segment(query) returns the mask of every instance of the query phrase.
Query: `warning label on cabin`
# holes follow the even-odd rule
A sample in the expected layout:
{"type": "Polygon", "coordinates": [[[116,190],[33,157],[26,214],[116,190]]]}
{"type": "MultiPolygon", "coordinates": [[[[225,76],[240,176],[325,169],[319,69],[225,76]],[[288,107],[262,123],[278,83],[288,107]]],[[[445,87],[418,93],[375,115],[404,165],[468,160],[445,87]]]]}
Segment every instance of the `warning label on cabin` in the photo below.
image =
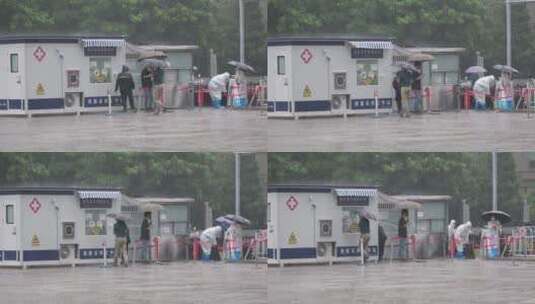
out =
{"type": "Polygon", "coordinates": [[[294,232],[292,232],[289,237],[288,240],[288,245],[296,245],[298,242],[296,235],[294,232]]]}
{"type": "Polygon", "coordinates": [[[298,203],[297,199],[293,196],[291,196],[286,203],[287,207],[292,211],[293,211],[297,208],[299,203],[298,203]]]}
{"type": "Polygon", "coordinates": [[[42,83],[39,83],[36,88],[36,95],[40,95],[39,96],[45,95],[45,91],[44,87],[42,83]]]}
{"type": "Polygon", "coordinates": [[[32,247],[39,247],[40,245],[40,241],[37,235],[35,233],[32,238],[31,245],[32,243],[32,247]]]}
{"type": "Polygon", "coordinates": [[[39,211],[42,205],[41,204],[35,197],[29,204],[29,207],[32,211],[35,214],[39,211]]]}
{"type": "Polygon", "coordinates": [[[303,96],[304,98],[308,98],[312,97],[312,92],[309,86],[307,85],[306,85],[303,92],[303,96]]]}

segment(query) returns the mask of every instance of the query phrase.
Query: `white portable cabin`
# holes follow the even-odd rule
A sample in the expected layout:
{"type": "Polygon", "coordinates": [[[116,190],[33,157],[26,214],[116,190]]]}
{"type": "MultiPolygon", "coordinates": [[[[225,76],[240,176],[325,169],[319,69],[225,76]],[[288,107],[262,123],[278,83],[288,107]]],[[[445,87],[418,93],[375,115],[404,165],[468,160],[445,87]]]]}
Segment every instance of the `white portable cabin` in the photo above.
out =
{"type": "Polygon", "coordinates": [[[117,107],[121,105],[120,97],[114,92],[116,76],[121,70],[126,61],[126,52],[125,41],[123,37],[70,36],[29,36],[9,35],[0,37],[0,115],[22,115],[64,113],[74,113],[102,111],[108,111],[108,93],[112,96],[112,106],[117,107]]]}
{"type": "Polygon", "coordinates": [[[276,37],[267,39],[268,53],[268,117],[290,117],[294,118],[310,116],[349,115],[356,114],[387,113],[392,112],[393,96],[392,86],[394,67],[393,68],[394,46],[391,38],[349,37],[276,37]]]}
{"type": "MultiPolygon", "coordinates": [[[[283,185],[281,186],[269,186],[268,191],[268,264],[273,265],[297,264],[302,263],[325,263],[359,261],[361,259],[359,222],[360,218],[360,211],[366,207],[371,214],[378,214],[378,202],[379,192],[376,187],[347,187],[328,185],[283,185]]],[[[369,251],[371,260],[377,259],[378,249],[378,222],[370,219],[370,232],[369,251]]]]}
{"type": "Polygon", "coordinates": [[[106,258],[112,258],[114,253],[114,241],[113,226],[116,221],[107,215],[120,213],[122,196],[120,190],[114,189],[39,188],[22,188],[0,189],[0,266],[16,266],[21,267],[55,265],[70,265],[96,263],[102,263],[104,259],[104,247],[108,248],[106,258]]]}

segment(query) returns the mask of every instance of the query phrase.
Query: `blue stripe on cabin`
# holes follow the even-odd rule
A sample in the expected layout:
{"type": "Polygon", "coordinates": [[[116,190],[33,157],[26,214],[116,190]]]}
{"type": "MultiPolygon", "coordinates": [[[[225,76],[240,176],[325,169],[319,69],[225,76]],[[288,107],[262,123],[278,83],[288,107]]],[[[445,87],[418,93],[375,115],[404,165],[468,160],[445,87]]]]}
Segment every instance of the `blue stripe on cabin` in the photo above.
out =
{"type": "Polygon", "coordinates": [[[287,101],[269,101],[268,103],[267,101],[268,111],[269,112],[288,112],[289,110],[289,102],[287,101]]]}
{"type": "Polygon", "coordinates": [[[280,259],[299,259],[312,258],[316,258],[317,256],[315,247],[305,247],[303,248],[281,248],[280,251],[280,259]]]}
{"type": "MultiPolygon", "coordinates": [[[[97,96],[93,97],[85,97],[84,100],[84,107],[87,108],[107,107],[108,105],[108,96],[97,96]]],[[[112,106],[121,106],[122,104],[121,97],[119,96],[112,96],[112,106]]]]}
{"type": "MultiPolygon", "coordinates": [[[[375,109],[375,99],[371,98],[373,99],[355,99],[351,101],[351,109],[354,110],[371,110],[375,109]]],[[[393,103],[391,98],[380,98],[382,99],[378,99],[379,103],[379,109],[391,109],[393,103]]]]}
{"type": "Polygon", "coordinates": [[[26,250],[24,251],[23,252],[23,257],[24,261],[30,262],[31,261],[58,261],[59,259],[59,250],[26,250]]]}
{"type": "MultiPolygon", "coordinates": [[[[103,259],[103,248],[91,248],[87,249],[80,249],[79,252],[79,259],[85,260],[90,259],[103,259]]],[[[115,250],[114,248],[107,248],[107,258],[113,258],[115,250]]]]}
{"type": "Polygon", "coordinates": [[[28,102],[28,110],[40,110],[59,109],[63,109],[64,107],[64,100],[60,98],[50,98],[46,99],[29,99],[28,102]]]}
{"type": "Polygon", "coordinates": [[[17,261],[17,251],[15,250],[5,250],[3,253],[5,262],[6,261],[17,261]]]}

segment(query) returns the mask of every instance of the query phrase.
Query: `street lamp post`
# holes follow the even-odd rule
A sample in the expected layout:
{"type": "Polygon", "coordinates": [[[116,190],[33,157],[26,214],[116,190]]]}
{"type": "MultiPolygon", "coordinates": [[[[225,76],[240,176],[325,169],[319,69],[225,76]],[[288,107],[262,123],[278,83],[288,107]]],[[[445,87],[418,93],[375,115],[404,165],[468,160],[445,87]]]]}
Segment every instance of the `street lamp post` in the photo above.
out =
{"type": "Polygon", "coordinates": [[[512,33],[511,8],[512,4],[521,3],[534,3],[535,1],[535,0],[505,0],[506,4],[506,38],[507,44],[506,42],[507,56],[507,65],[512,66],[512,33]]]}
{"type": "Polygon", "coordinates": [[[244,0],[239,0],[239,9],[240,29],[240,61],[243,65],[245,62],[245,27],[244,0]]]}
{"type": "Polygon", "coordinates": [[[492,198],[492,210],[494,211],[498,211],[497,194],[497,154],[496,152],[492,152],[492,185],[493,189],[492,198]]]}
{"type": "Polygon", "coordinates": [[[235,153],[235,213],[236,215],[240,215],[241,204],[240,197],[240,185],[241,181],[240,170],[240,155],[239,153],[235,153]]]}

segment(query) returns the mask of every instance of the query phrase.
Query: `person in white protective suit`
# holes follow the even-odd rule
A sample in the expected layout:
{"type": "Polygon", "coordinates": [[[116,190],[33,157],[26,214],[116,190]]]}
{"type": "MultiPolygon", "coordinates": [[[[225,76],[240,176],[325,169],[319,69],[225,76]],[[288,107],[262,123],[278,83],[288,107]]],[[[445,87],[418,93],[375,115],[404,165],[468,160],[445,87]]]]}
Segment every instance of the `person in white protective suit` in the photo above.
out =
{"type": "Polygon", "coordinates": [[[223,228],[220,226],[216,226],[207,229],[202,232],[200,236],[200,244],[203,252],[202,256],[203,260],[209,260],[212,252],[212,247],[216,246],[217,244],[217,239],[221,237],[222,237],[223,232],[223,228]]]}
{"type": "Polygon", "coordinates": [[[457,250],[457,254],[460,258],[464,256],[464,245],[468,244],[469,242],[469,236],[471,232],[472,225],[470,221],[469,221],[464,224],[462,224],[458,226],[454,233],[457,250]]]}
{"type": "Polygon", "coordinates": [[[222,106],[223,92],[227,92],[230,75],[227,71],[225,73],[214,76],[210,81],[208,85],[208,89],[212,100],[212,106],[215,108],[221,108],[222,106]]]}
{"type": "Polygon", "coordinates": [[[496,81],[495,76],[491,75],[489,76],[483,77],[479,79],[475,82],[473,90],[475,99],[475,108],[479,110],[483,110],[487,109],[486,102],[486,97],[491,95],[492,91],[496,86],[496,81]]]}
{"type": "Polygon", "coordinates": [[[455,220],[451,220],[449,225],[448,228],[448,244],[450,258],[455,256],[455,236],[454,238],[456,222],[455,220]]]}

